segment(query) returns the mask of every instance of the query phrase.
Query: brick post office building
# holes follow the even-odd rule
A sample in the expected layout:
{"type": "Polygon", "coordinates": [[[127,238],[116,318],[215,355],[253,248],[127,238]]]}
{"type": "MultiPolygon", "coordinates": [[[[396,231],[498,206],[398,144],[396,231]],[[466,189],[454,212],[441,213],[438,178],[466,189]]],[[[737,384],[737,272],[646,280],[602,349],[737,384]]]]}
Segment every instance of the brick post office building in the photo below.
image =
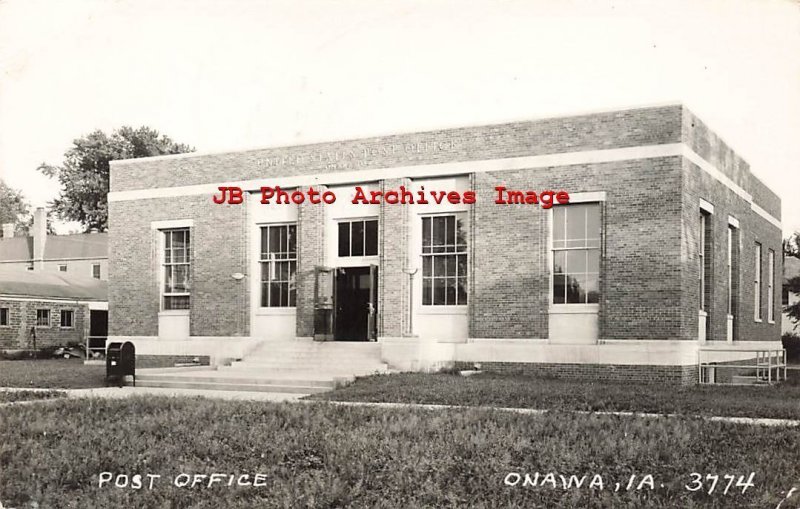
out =
{"type": "Polygon", "coordinates": [[[698,350],[720,346],[720,362],[751,356],[745,349],[780,347],[780,298],[776,299],[781,265],[780,199],[751,172],[748,164],[683,105],[668,105],[559,118],[213,154],[188,154],[112,162],[109,200],[111,340],[131,339],[141,353],[239,358],[261,342],[376,339],[382,360],[395,369],[428,369],[442,366],[479,364],[484,369],[518,369],[561,376],[692,382],[697,379],[698,350]],[[417,191],[475,192],[475,204],[446,199],[425,204],[350,203],[357,185],[366,192],[417,191]],[[510,190],[569,192],[569,205],[496,204],[498,185],[510,190]],[[262,187],[305,192],[302,204],[262,203],[262,187]],[[244,189],[244,204],[213,203],[221,186],[244,189]],[[311,204],[308,188],[335,193],[334,204],[311,204]]]}

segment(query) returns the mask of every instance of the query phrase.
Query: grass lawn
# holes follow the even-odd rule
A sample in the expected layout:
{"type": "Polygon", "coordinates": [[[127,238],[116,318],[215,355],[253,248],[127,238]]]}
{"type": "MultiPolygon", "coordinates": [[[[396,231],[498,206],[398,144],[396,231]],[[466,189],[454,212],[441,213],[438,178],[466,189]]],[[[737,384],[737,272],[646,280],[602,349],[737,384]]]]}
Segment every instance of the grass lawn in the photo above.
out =
{"type": "Polygon", "coordinates": [[[81,359],[44,359],[42,360],[28,360],[0,361],[0,387],[27,388],[84,388],[101,387],[105,385],[105,366],[97,365],[84,365],[81,359]]]}
{"type": "Polygon", "coordinates": [[[316,399],[343,401],[391,402],[508,407],[587,411],[628,411],[650,413],[671,413],[687,415],[716,415],[800,419],[800,384],[791,379],[785,384],[769,387],[723,386],[668,386],[546,379],[512,375],[484,374],[467,377],[450,374],[433,374],[405,373],[388,375],[378,375],[357,379],[353,384],[333,391],[312,396],[316,399]]]}
{"type": "Polygon", "coordinates": [[[10,403],[22,401],[32,401],[66,397],[66,393],[61,391],[47,390],[49,391],[6,391],[0,390],[0,404],[5,403],[10,403]]]}
{"type": "Polygon", "coordinates": [[[138,397],[125,400],[64,400],[48,404],[0,407],[3,438],[0,444],[0,502],[11,507],[89,507],[403,507],[775,507],[787,491],[799,484],[800,445],[796,429],[739,425],[684,418],[664,420],[577,414],[524,415],[481,409],[435,411],[333,406],[318,404],[236,402],[189,398],[138,397]],[[535,472],[582,476],[602,475],[604,489],[576,488],[553,487],[551,483],[535,486],[505,485],[509,473],[534,476],[535,472]],[[144,476],[141,490],[100,484],[101,472],[144,476]],[[172,483],[187,480],[179,474],[226,474],[214,486],[176,487],[172,483]],[[695,492],[691,472],[720,475],[720,482],[709,496],[711,481],[695,492]],[[753,472],[752,486],[744,492],[734,484],[726,495],[724,475],[747,478],[753,472]],[[227,486],[229,475],[262,475],[257,486],[227,486]],[[625,491],[631,475],[635,475],[634,488],[650,473],[653,485],[625,491]],[[149,490],[147,474],[158,476],[149,490]]]}

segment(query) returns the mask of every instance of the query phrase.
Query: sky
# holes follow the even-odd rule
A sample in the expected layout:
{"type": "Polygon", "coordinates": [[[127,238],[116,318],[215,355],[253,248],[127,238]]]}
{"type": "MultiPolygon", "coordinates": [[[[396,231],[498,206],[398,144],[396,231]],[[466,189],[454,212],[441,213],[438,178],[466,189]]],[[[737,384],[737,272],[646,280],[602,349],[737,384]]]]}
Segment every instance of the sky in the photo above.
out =
{"type": "MultiPolygon", "coordinates": [[[[33,206],[44,205],[58,194],[58,184],[35,171],[42,162],[58,164],[74,139],[99,128],[108,132],[123,125],[146,125],[201,151],[223,151],[538,118],[625,107],[682,101],[749,162],[754,173],[782,196],[784,233],[800,229],[800,65],[800,2],[792,0],[590,1],[562,0],[503,1],[407,0],[276,1],[170,0],[150,1],[0,0],[0,178],[22,191],[33,206]]],[[[59,225],[62,233],[75,225],[59,225]]]]}

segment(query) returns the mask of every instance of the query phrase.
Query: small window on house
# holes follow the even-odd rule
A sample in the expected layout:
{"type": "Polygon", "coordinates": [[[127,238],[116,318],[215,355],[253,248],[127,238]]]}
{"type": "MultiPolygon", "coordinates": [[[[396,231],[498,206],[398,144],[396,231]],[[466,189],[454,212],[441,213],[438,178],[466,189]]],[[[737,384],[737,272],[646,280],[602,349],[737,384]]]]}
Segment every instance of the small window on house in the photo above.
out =
{"type": "Polygon", "coordinates": [[[74,310],[61,310],[60,314],[61,320],[61,328],[72,328],[73,326],[74,314],[74,310]]]}
{"type": "Polygon", "coordinates": [[[10,325],[9,318],[9,308],[0,308],[0,326],[8,326],[10,325]]]}
{"type": "Polygon", "coordinates": [[[338,227],[338,256],[342,257],[357,256],[376,256],[378,253],[378,220],[357,220],[339,222],[338,227]]]}
{"type": "Polygon", "coordinates": [[[50,309],[37,309],[36,312],[37,313],[36,318],[36,326],[41,327],[50,327],[50,309]]]}
{"type": "Polygon", "coordinates": [[[67,272],[67,265],[59,265],[58,267],[60,272],[67,272]]]}
{"type": "Polygon", "coordinates": [[[98,279],[102,278],[101,277],[101,268],[100,264],[93,264],[92,267],[92,277],[98,279]]]}

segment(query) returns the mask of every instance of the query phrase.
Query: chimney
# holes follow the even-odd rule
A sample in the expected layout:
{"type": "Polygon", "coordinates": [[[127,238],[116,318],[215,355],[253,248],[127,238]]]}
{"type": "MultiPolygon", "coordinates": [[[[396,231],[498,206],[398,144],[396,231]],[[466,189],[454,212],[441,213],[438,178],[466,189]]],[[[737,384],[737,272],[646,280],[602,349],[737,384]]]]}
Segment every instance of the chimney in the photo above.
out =
{"type": "Polygon", "coordinates": [[[47,238],[47,215],[45,207],[37,207],[34,212],[32,233],[33,241],[33,250],[34,266],[35,270],[43,270],[44,266],[43,261],[45,249],[45,245],[47,238]]]}
{"type": "Polygon", "coordinates": [[[2,228],[3,238],[9,238],[14,236],[14,233],[15,227],[14,223],[4,223],[3,225],[2,223],[2,228]]]}

